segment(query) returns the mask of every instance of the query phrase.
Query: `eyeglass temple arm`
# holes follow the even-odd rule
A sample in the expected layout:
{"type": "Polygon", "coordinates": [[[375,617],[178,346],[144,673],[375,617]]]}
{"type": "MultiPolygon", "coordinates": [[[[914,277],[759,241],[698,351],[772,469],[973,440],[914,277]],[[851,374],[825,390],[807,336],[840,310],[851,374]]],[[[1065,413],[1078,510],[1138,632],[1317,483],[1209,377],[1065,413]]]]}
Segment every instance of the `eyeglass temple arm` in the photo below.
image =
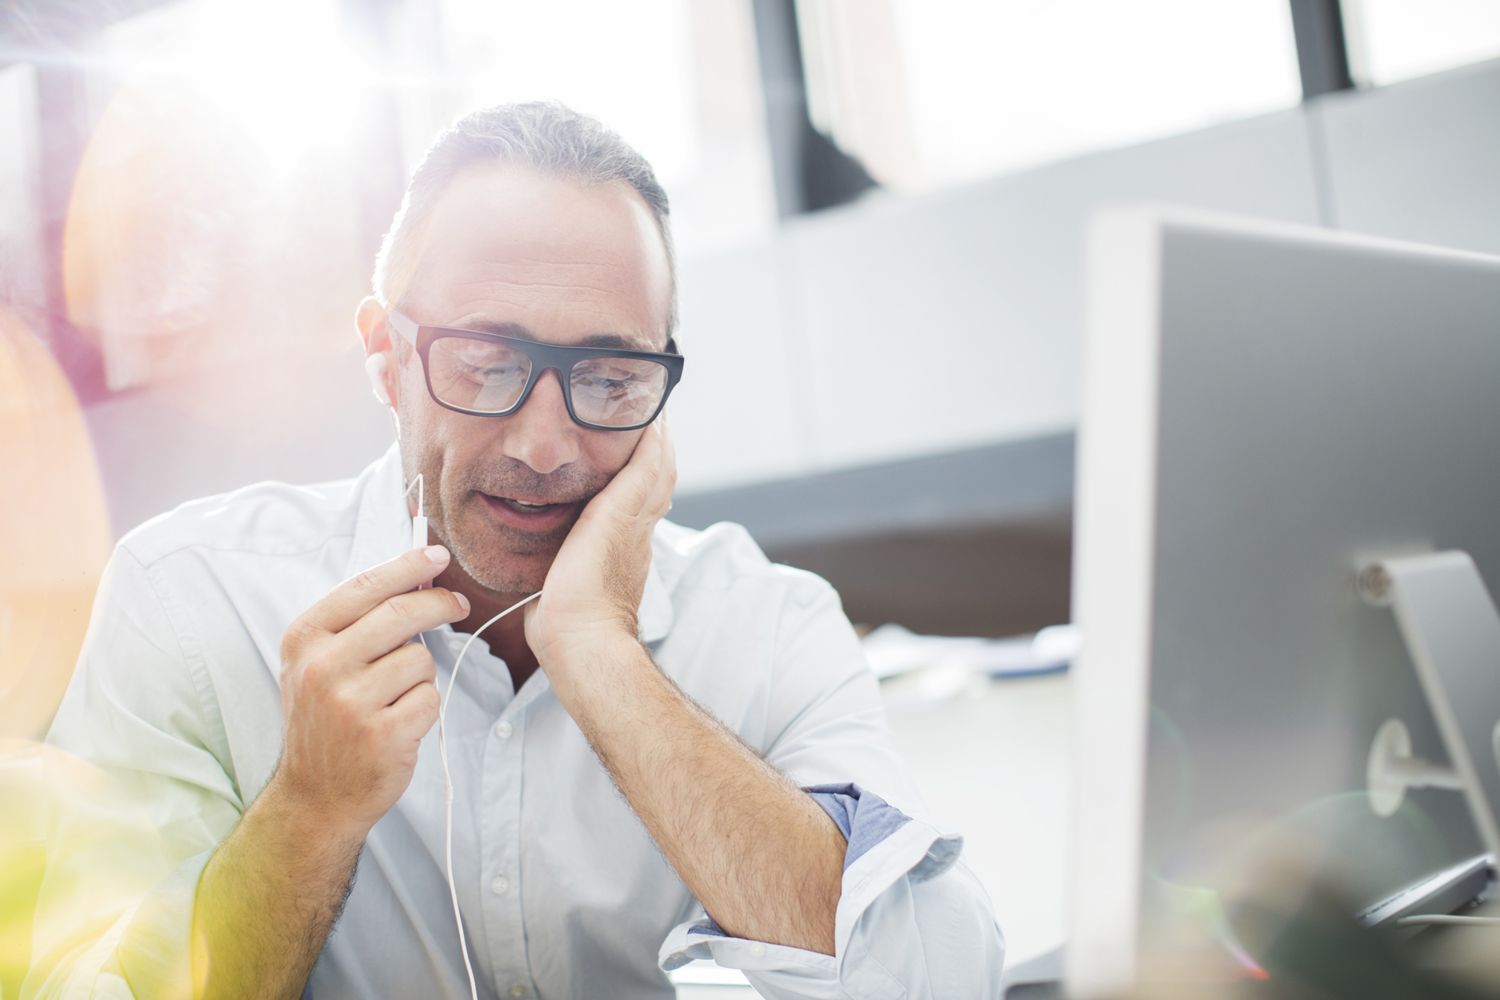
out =
{"type": "Polygon", "coordinates": [[[418,326],[414,321],[392,308],[387,313],[388,324],[399,336],[413,346],[417,343],[418,326]]]}

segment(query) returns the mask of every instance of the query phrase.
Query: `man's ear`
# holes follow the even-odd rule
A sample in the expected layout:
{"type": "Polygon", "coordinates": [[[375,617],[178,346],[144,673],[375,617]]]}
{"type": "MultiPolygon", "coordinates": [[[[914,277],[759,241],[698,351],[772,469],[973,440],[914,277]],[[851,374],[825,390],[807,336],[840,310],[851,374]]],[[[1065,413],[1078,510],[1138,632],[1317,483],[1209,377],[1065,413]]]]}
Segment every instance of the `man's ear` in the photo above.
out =
{"type": "Polygon", "coordinates": [[[356,311],[356,327],[367,356],[376,353],[386,353],[393,349],[386,318],[387,314],[386,308],[375,296],[366,296],[359,304],[356,311]]]}
{"type": "Polygon", "coordinates": [[[374,296],[368,296],[359,303],[356,314],[356,326],[365,350],[367,376],[376,399],[384,405],[394,408],[397,389],[396,367],[394,355],[394,346],[390,337],[386,308],[374,296]]]}

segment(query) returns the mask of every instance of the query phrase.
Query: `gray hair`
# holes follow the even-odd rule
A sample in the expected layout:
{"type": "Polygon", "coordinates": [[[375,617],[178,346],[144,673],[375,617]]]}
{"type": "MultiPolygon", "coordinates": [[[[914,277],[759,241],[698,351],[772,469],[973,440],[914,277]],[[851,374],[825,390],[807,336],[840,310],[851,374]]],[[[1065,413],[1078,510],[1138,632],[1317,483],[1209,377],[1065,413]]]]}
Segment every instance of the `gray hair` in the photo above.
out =
{"type": "Polygon", "coordinates": [[[625,181],[640,195],[653,215],[665,247],[671,286],[667,334],[674,335],[678,319],[675,253],[670,231],[668,198],[647,160],[613,131],[596,120],[556,102],[531,102],[500,105],[468,113],[444,131],[431,145],[411,177],[401,205],[377,255],[372,283],[375,294],[386,306],[401,299],[416,269],[422,242],[421,235],[436,203],[457,175],[483,164],[514,164],[592,184],[625,181]]]}

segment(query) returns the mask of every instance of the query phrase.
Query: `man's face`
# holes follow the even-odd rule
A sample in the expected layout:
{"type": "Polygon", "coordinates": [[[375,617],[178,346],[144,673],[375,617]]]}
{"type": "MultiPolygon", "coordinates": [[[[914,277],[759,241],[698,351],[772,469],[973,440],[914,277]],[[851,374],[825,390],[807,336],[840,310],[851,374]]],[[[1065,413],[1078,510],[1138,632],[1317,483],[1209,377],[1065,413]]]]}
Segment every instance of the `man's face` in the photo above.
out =
{"type": "MultiPolygon", "coordinates": [[[[409,290],[397,307],[419,324],[504,333],[558,345],[599,344],[604,336],[621,338],[620,347],[665,351],[671,294],[669,268],[663,242],[648,207],[628,184],[587,185],[513,166],[477,169],[454,180],[434,210],[409,290]]],[[[403,464],[407,477],[423,472],[426,510],[433,534],[451,550],[459,567],[480,586],[500,594],[538,591],[558,550],[584,506],[626,463],[643,431],[588,430],[570,420],[556,371],[545,372],[520,410],[505,417],[476,417],[444,409],[430,398],[417,354],[404,345],[398,352],[398,406],[403,464]],[[518,509],[515,502],[554,505],[538,512],[518,509]]]]}

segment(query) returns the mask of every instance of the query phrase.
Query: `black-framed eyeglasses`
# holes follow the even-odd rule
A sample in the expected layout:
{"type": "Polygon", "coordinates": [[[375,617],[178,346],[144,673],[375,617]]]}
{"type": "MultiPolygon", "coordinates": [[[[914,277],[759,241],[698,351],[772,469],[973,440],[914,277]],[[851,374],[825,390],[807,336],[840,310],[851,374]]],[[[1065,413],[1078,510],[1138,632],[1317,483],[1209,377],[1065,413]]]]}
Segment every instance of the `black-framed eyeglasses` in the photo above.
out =
{"type": "Polygon", "coordinates": [[[570,417],[582,427],[606,430],[633,430],[647,426],[659,413],[682,374],[684,360],[669,338],[667,353],[589,346],[560,346],[499,334],[421,325],[393,309],[388,314],[392,329],[414,346],[422,362],[429,393],[436,403],[451,410],[477,416],[503,416],[516,412],[525,403],[539,379],[549,370],[556,370],[570,417]]]}

